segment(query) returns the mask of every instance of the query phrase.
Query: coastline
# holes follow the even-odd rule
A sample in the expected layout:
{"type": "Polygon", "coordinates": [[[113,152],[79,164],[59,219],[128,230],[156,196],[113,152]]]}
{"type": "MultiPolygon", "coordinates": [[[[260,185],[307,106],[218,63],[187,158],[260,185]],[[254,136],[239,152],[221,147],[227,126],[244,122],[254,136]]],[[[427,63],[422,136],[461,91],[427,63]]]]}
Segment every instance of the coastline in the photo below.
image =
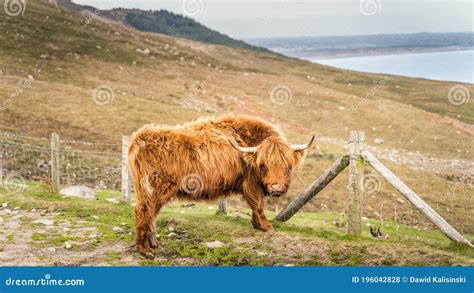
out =
{"type": "MultiPolygon", "coordinates": [[[[396,55],[419,54],[427,53],[448,52],[465,51],[474,50],[474,47],[434,47],[430,48],[421,48],[403,49],[399,50],[399,48],[378,48],[374,50],[354,50],[348,51],[334,52],[334,51],[321,54],[321,51],[306,52],[303,54],[291,54],[291,57],[294,57],[302,59],[309,60],[312,62],[316,62],[319,60],[342,59],[360,57],[366,57],[385,56],[396,55]]],[[[278,52],[280,53],[289,56],[283,52],[278,52]]]]}

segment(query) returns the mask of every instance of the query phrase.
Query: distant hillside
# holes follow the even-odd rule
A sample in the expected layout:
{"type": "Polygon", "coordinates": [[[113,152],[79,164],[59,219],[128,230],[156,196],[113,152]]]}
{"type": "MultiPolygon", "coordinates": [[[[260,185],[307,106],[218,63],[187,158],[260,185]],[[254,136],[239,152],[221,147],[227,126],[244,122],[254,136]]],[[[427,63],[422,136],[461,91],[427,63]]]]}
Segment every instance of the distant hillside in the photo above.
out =
{"type": "Polygon", "coordinates": [[[275,51],[289,56],[300,57],[352,56],[362,55],[395,53],[399,52],[422,51],[434,51],[455,50],[470,49],[474,48],[474,33],[470,32],[461,32],[459,33],[425,33],[403,34],[364,35],[352,36],[340,36],[306,37],[272,38],[262,39],[251,39],[247,41],[255,45],[262,46],[275,51]]]}
{"type": "Polygon", "coordinates": [[[138,10],[118,9],[110,11],[110,15],[141,31],[151,32],[155,32],[188,39],[205,43],[217,44],[231,47],[257,51],[268,51],[266,48],[250,45],[242,41],[233,39],[226,35],[208,28],[190,18],[163,10],[155,11],[151,12],[138,10]]]}
{"type": "MultiPolygon", "coordinates": [[[[265,48],[251,45],[243,41],[234,39],[226,35],[211,29],[188,17],[170,12],[166,10],[151,11],[147,11],[136,9],[129,9],[119,8],[111,10],[101,10],[98,15],[121,22],[138,30],[146,32],[153,32],[187,39],[204,43],[216,44],[230,47],[263,52],[270,52],[265,48]]],[[[68,0],[59,0],[58,4],[69,10],[79,12],[84,10],[93,11],[97,11],[97,9],[91,6],[78,5],[68,0]]]]}

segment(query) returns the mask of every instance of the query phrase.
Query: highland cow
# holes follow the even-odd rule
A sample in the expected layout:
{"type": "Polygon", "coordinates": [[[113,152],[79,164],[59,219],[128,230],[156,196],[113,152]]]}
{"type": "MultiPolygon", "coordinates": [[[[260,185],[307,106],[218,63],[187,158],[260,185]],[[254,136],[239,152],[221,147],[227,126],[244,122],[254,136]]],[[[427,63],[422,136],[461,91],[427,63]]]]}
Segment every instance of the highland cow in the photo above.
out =
{"type": "Polygon", "coordinates": [[[139,252],[148,257],[154,257],[154,250],[158,245],[155,229],[155,218],[162,207],[173,197],[191,200],[215,200],[234,193],[241,194],[252,210],[251,224],[256,228],[266,231],[272,228],[271,223],[264,216],[264,196],[281,196],[287,192],[293,172],[302,161],[305,151],[313,143],[314,135],[309,143],[301,145],[291,145],[276,127],[256,117],[237,115],[227,115],[217,118],[206,118],[174,127],[162,125],[146,125],[133,134],[128,149],[128,159],[137,198],[135,210],[136,241],[139,252]]]}

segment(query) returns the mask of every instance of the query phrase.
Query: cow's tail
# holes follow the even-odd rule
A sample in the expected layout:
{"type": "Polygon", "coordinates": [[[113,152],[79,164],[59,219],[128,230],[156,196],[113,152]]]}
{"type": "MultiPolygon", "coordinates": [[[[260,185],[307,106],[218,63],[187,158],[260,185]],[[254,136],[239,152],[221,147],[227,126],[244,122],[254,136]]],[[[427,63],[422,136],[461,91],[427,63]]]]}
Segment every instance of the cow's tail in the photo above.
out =
{"type": "Polygon", "coordinates": [[[146,165],[146,161],[141,158],[143,153],[143,148],[145,144],[140,138],[134,135],[130,141],[127,152],[128,163],[131,174],[133,184],[137,199],[138,202],[147,201],[152,196],[153,190],[149,181],[149,171],[146,165]]]}

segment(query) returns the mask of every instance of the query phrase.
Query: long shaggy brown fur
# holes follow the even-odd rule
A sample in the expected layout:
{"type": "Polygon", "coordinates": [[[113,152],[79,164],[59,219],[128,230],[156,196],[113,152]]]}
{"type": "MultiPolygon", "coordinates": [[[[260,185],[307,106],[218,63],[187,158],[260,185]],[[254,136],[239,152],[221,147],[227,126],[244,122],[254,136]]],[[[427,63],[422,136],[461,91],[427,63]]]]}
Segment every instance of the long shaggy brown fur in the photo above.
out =
{"type": "Polygon", "coordinates": [[[266,231],[273,228],[264,215],[264,196],[268,194],[281,195],[287,191],[293,171],[301,162],[305,151],[293,151],[282,133],[274,126],[256,117],[246,116],[227,115],[217,118],[207,118],[177,126],[155,125],[146,125],[133,134],[128,149],[128,158],[137,200],[135,209],[136,231],[136,240],[139,251],[146,256],[153,257],[153,249],[158,246],[154,224],[156,216],[162,207],[175,196],[192,200],[214,200],[232,193],[242,194],[253,211],[252,223],[255,227],[266,231]],[[258,146],[256,153],[242,153],[232,146],[229,140],[233,140],[243,147],[258,146]]]}

